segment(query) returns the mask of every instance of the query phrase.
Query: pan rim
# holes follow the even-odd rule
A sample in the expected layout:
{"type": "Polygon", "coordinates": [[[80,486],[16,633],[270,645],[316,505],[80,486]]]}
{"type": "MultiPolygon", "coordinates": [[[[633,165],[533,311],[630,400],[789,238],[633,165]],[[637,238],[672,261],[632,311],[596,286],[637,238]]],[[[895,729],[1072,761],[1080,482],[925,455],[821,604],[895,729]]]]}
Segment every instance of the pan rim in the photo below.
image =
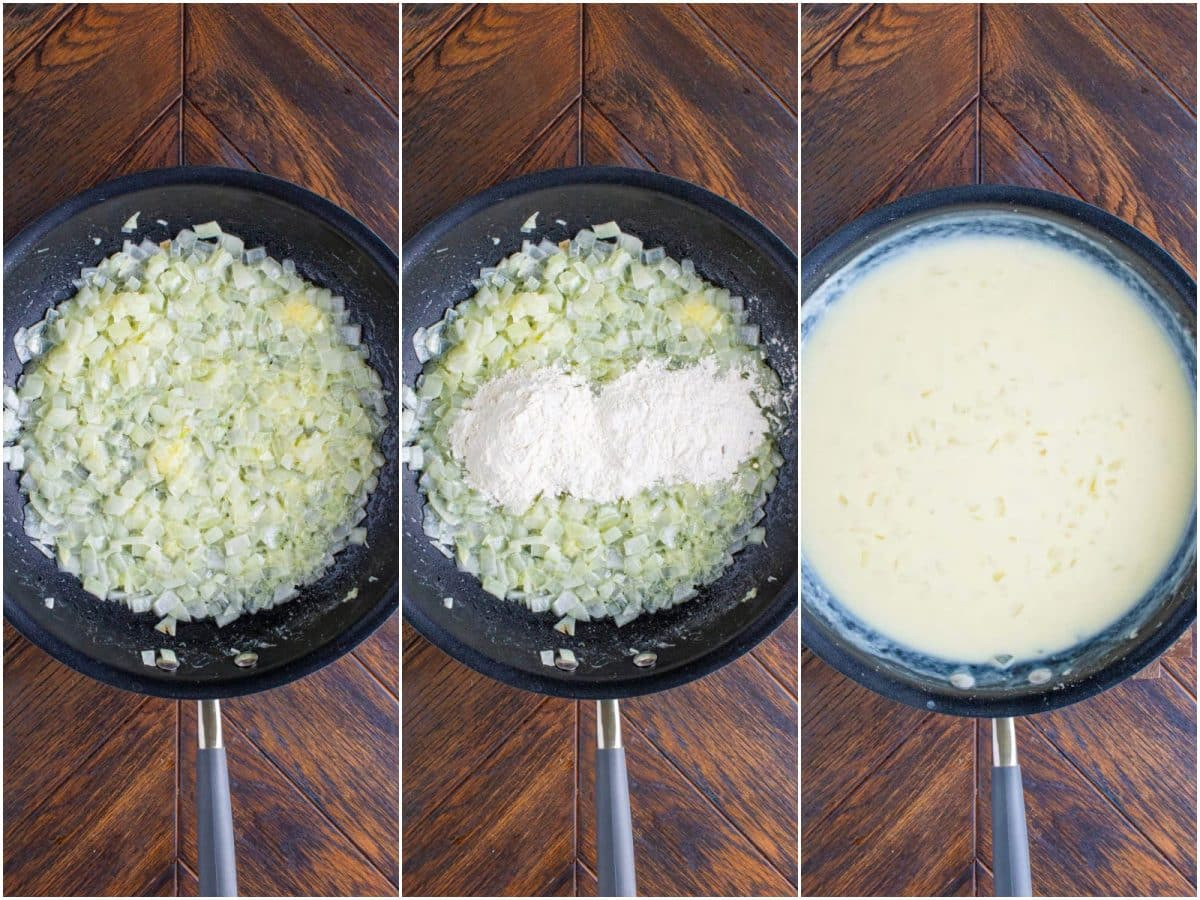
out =
{"type": "MultiPolygon", "coordinates": [[[[112,179],[64,200],[35,219],[4,245],[4,272],[6,279],[13,264],[27,256],[42,235],[98,203],[148,188],[187,185],[208,185],[239,188],[272,197],[315,215],[364,252],[399,290],[399,260],[397,254],[366,224],[330,200],[289,181],[254,171],[215,166],[181,166],[147,170],[112,179]]],[[[22,636],[60,662],[97,681],[134,693],[177,699],[220,699],[257,693],[287,684],[330,664],[359,645],[393,615],[399,607],[398,577],[394,577],[377,605],[331,640],[280,666],[241,675],[233,680],[189,681],[136,676],[80,652],[41,627],[4,589],[4,616],[22,636]]]]}
{"type": "MultiPolygon", "coordinates": [[[[689,181],[655,172],[618,166],[578,166],[541,171],[512,179],[469,197],[436,217],[402,244],[403,271],[432,252],[439,239],[458,223],[493,205],[546,188],[586,185],[615,185],[641,188],[691,203],[711,213],[763,251],[794,286],[794,296],[799,297],[799,269],[797,256],[786,243],[760,220],[728,200],[689,181]]],[[[780,588],[774,603],[736,635],[692,660],[667,671],[604,681],[573,681],[528,672],[499,662],[467,645],[439,626],[402,590],[404,619],[423,637],[456,660],[501,683],[540,694],[579,699],[619,699],[655,693],[693,681],[739,658],[767,637],[797,610],[799,561],[795,569],[780,588]]]]}
{"type": "MultiPolygon", "coordinates": [[[[979,698],[947,685],[944,692],[931,692],[901,681],[866,663],[830,636],[828,627],[801,602],[801,639],[808,648],[843,675],[878,694],[919,709],[961,716],[990,718],[1027,715],[1061,708],[1088,698],[1122,682],[1158,658],[1196,621],[1195,542],[1195,512],[1188,526],[1193,537],[1191,577],[1186,577],[1176,589],[1184,599],[1167,619],[1127,653],[1081,681],[1057,689],[1052,681],[1011,697],[979,698]]],[[[978,184],[942,188],[915,194],[871,210],[835,231],[802,257],[801,303],[819,289],[818,275],[840,255],[852,248],[865,249],[864,242],[879,230],[914,217],[974,205],[993,210],[1001,205],[1013,212],[1032,214],[1042,211],[1069,218],[1103,234],[1142,259],[1178,293],[1195,304],[1196,283],[1183,267],[1157,242],[1132,225],[1102,209],[1076,198],[1035,188],[996,184],[978,184]]]]}

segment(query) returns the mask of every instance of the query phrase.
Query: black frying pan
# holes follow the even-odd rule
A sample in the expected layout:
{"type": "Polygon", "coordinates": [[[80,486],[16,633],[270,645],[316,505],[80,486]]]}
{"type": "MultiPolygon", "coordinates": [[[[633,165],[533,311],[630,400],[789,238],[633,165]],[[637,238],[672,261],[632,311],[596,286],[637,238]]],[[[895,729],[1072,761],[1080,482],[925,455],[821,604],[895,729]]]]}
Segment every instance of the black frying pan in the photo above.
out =
{"type": "MultiPolygon", "coordinates": [[[[1196,619],[1196,514],[1192,517],[1169,565],[1144,598],[1115,624],[1075,647],[1001,670],[988,666],[965,667],[917,653],[888,641],[845,612],[807,561],[803,568],[802,638],[806,646],[847,676],[883,695],[924,710],[996,719],[996,765],[992,773],[997,892],[1028,890],[1028,860],[1021,861],[1024,821],[1011,717],[1048,711],[1085,699],[1128,678],[1164,652],[1196,619]],[[975,684],[957,688],[948,677],[968,669],[975,684]]],[[[844,227],[803,257],[803,332],[819,326],[820,309],[807,301],[831,279],[843,283],[873,255],[885,253],[927,229],[942,228],[957,220],[988,222],[987,228],[1051,241],[1104,267],[1140,294],[1171,339],[1195,387],[1196,283],[1161,247],[1132,226],[1099,209],[1069,197],[1033,189],[999,185],[978,185],[937,190],[909,197],[872,211],[844,227]]]]}
{"type": "MultiPolygon", "coordinates": [[[[475,577],[461,572],[432,546],[422,531],[422,501],[413,472],[403,475],[404,615],[420,633],[451,656],[493,678],[522,689],[575,698],[619,698],[655,692],[693,680],[739,657],[765,637],[794,610],[797,600],[796,428],[793,414],[778,441],[784,462],[766,508],[767,545],[747,547],[727,572],[692,601],[617,628],[610,620],[578,624],[573,639],[552,630],[554,619],[484,593],[475,577]],[[571,673],[543,665],[537,651],[557,647],[572,648],[581,665],[571,673]],[[654,667],[637,668],[630,650],[656,652],[654,667]],[[446,596],[455,598],[451,609],[442,604],[446,596]],[[758,595],[741,602],[752,588],[758,595]]],[[[769,363],[781,377],[794,411],[797,333],[797,267],[795,255],[760,223],[727,201],[689,183],[653,173],[623,168],[584,167],[538,173],[500,185],[455,207],[405,243],[403,252],[404,382],[412,386],[420,370],[410,339],[417,328],[437,321],[448,307],[470,297],[478,270],[521,248],[522,239],[558,241],[573,236],[580,228],[612,220],[650,246],[662,245],[674,259],[691,258],[700,276],[745,297],[753,321],[759,324],[769,363]],[[538,227],[528,235],[518,229],[536,211],[538,227]]]]}
{"type": "Polygon", "coordinates": [[[39,322],[48,308],[71,295],[80,270],[120,249],[125,238],[164,240],[183,228],[212,220],[278,259],[293,258],[300,276],[343,296],[388,394],[389,424],[380,447],[386,459],[367,509],[368,546],[352,546],[337,555],[334,567],[290,602],[218,628],[211,622],[181,624],[174,639],[152,630],[157,618],[86,595],[77,579],[63,573],[31,546],[23,531],[23,502],[14,473],[4,466],[4,615],[24,636],[62,662],[94,678],[123,689],[172,698],[216,698],[247,694],[285,684],[335,660],[371,634],[397,608],[397,345],[397,257],[371,230],[330,202],[292,184],[252,172],[209,167],[181,167],[134,174],[92,189],[56,207],[6,244],[4,256],[4,384],[14,386],[21,370],[11,339],[18,328],[39,322]],[[173,647],[181,664],[173,674],[143,665],[140,650],[173,647]],[[233,663],[234,650],[251,650],[259,655],[256,667],[242,669],[233,663]],[[135,213],[140,213],[136,234],[123,234],[120,226],[135,213]],[[56,598],[53,610],[43,604],[47,595],[56,598]],[[342,600],[355,587],[359,594],[348,603],[342,600]]]}

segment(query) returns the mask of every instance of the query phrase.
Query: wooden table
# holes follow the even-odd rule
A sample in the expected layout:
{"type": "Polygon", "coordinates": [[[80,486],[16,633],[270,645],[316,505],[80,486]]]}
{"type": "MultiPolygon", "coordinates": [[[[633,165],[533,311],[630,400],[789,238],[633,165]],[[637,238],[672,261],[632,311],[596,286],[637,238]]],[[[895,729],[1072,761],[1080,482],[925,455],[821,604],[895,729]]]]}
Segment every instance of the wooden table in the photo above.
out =
{"type": "MultiPolygon", "coordinates": [[[[58,201],[119,174],[183,163],[252,168],[302,184],[354,212],[395,248],[398,244],[398,9],[394,6],[7,6],[4,17],[4,233],[8,238],[58,201]]],[[[125,693],[100,685],[55,662],[4,625],[4,888],[6,895],[193,895],[197,892],[194,797],[195,705],[125,693]]],[[[239,857],[239,888],[244,895],[395,895],[398,889],[398,618],[342,660],[286,688],[223,703],[239,857]]]]}
{"type": "MultiPolygon", "coordinates": [[[[794,248],[796,239],[796,9],[789,6],[431,6],[405,6],[403,20],[403,230],[406,237],[463,198],[521,173],[579,164],[618,164],[667,172],[704,185],[756,214],[794,248]]],[[[523,693],[492,682],[449,659],[405,625],[403,657],[403,879],[407,895],[595,895],[594,814],[591,795],[595,705],[523,693]]],[[[796,891],[796,624],[794,618],[745,658],[687,687],[623,703],[640,893],[648,895],[794,895],[796,891]]]]}
{"type": "MultiPolygon", "coordinates": [[[[802,251],[872,206],[928,188],[980,182],[1028,185],[1081,197],[1131,222],[1158,241],[1195,275],[1196,17],[1195,6],[829,6],[802,8],[802,251]]],[[[802,881],[806,895],[992,894],[989,794],[990,725],[929,714],[882,699],[839,675],[806,650],[802,657],[802,881]]],[[[1193,630],[1157,665],[1097,698],[1018,723],[1028,811],[1035,892],[1064,895],[1194,895],[1196,888],[1196,668],[1193,630]]]]}

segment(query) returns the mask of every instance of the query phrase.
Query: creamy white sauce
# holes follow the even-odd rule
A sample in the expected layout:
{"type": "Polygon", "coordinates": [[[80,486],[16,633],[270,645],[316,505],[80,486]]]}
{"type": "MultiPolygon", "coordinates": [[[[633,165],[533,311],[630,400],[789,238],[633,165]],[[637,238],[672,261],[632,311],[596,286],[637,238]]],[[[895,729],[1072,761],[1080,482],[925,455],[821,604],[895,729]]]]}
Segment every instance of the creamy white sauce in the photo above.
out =
{"type": "Polygon", "coordinates": [[[1182,363],[1161,326],[1126,286],[1095,264],[1045,243],[1012,237],[978,236],[934,240],[877,266],[846,289],[811,330],[802,350],[802,539],[805,558],[844,607],[880,633],[916,650],[955,661],[986,662],[1001,654],[1023,659],[1061,650],[1102,630],[1134,606],[1167,566],[1187,526],[1195,495],[1195,397],[1182,363]]]}

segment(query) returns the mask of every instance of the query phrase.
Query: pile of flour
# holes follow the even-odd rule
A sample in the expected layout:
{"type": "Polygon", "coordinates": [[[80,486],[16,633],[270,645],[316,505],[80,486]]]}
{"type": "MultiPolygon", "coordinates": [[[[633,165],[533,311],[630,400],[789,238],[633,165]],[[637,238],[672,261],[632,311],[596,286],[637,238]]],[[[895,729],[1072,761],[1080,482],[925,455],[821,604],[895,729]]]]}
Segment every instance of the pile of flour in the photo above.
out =
{"type": "Polygon", "coordinates": [[[468,483],[513,512],[522,512],[540,495],[565,494],[606,503],[660,484],[706,484],[729,478],[759,445],[770,428],[753,395],[756,384],[740,370],[721,371],[712,359],[672,371],[661,361],[646,361],[596,391],[587,381],[554,367],[514,370],[486,383],[462,408],[450,428],[451,451],[464,464],[468,483]]]}

